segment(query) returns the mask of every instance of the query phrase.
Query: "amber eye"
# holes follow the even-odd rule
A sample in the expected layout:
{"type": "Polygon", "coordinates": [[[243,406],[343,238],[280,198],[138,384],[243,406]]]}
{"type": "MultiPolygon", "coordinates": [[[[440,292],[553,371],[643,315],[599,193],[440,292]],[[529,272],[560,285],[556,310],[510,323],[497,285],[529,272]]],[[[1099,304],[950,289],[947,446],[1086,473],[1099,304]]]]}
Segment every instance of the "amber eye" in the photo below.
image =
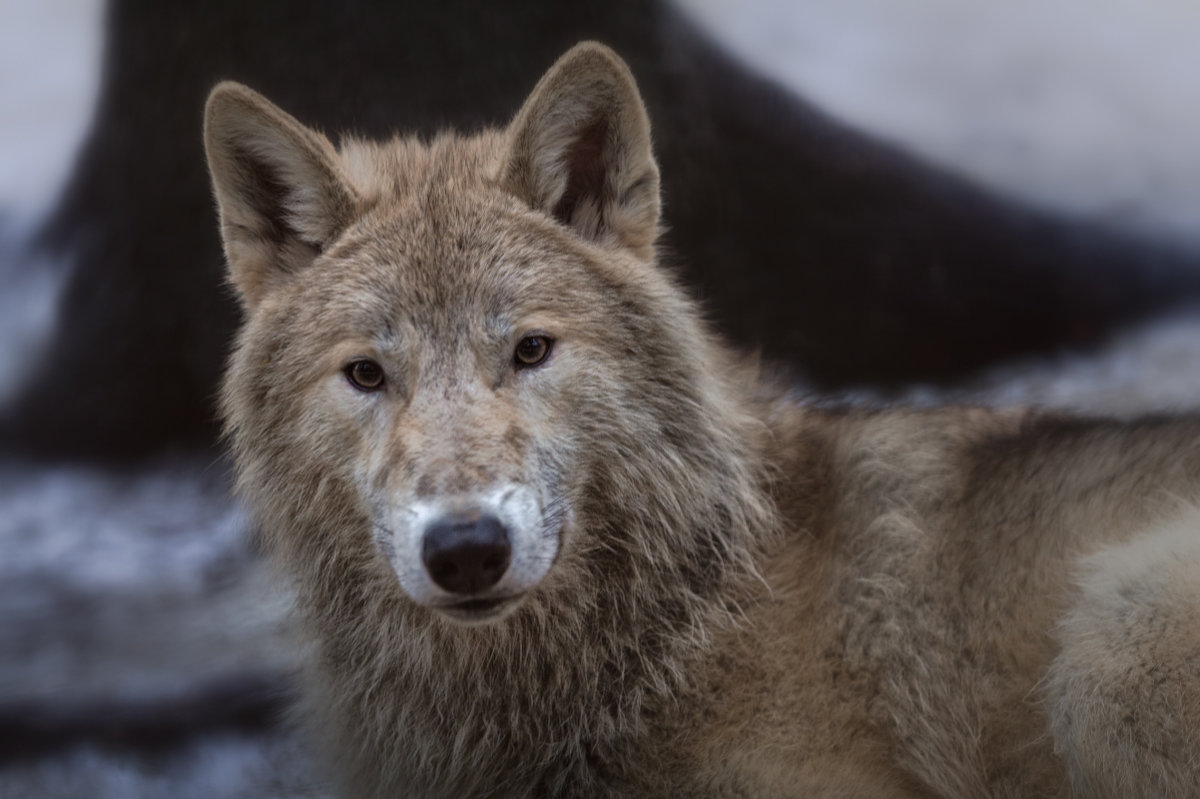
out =
{"type": "Polygon", "coordinates": [[[384,382],[384,372],[380,365],[370,360],[363,359],[354,361],[345,367],[344,373],[351,384],[362,391],[372,391],[380,389],[384,382]]]}
{"type": "Polygon", "coordinates": [[[518,344],[514,353],[514,363],[517,368],[527,368],[536,366],[544,362],[550,353],[554,340],[544,335],[531,335],[523,338],[518,344]]]}

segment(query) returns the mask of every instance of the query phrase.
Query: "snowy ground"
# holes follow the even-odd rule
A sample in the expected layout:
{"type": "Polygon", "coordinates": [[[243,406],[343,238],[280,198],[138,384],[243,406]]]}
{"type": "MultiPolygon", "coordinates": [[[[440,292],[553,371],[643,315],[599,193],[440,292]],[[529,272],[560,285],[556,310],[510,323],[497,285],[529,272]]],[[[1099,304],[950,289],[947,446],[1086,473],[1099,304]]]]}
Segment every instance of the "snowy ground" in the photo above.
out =
{"type": "MultiPolygon", "coordinates": [[[[286,614],[288,601],[246,541],[245,516],[228,497],[228,475],[221,462],[168,459],[119,475],[82,467],[49,471],[0,460],[0,773],[0,797],[319,797],[309,755],[292,735],[262,720],[274,691],[283,691],[297,656],[286,614]],[[230,703],[243,703],[256,722],[182,737],[179,730],[240,714],[230,703]],[[13,741],[5,733],[16,714],[45,733],[40,741],[13,741]],[[81,727],[92,735],[62,737],[81,727]]],[[[683,0],[749,61],[844,117],[988,182],[1040,202],[1200,244],[1200,121],[1199,6],[1177,0],[1023,0],[1001,4],[947,0],[792,0],[683,0]]],[[[97,0],[6,0],[0,10],[0,398],[13,384],[52,318],[55,287],[64,265],[30,263],[20,245],[61,187],[91,109],[100,55],[97,0]]],[[[1123,413],[1196,408],[1200,394],[1200,317],[1185,315],[1129,332],[1098,355],[1008,365],[948,393],[914,387],[904,399],[922,404],[954,399],[999,403],[1034,402],[1062,408],[1123,413]]]]}
{"type": "Polygon", "coordinates": [[[298,741],[274,724],[300,650],[288,620],[289,598],[248,543],[245,515],[231,499],[227,471],[218,463],[181,459],[168,459],[119,474],[87,468],[32,469],[20,462],[0,463],[0,617],[0,797],[280,797],[305,795],[312,778],[298,741]]]}

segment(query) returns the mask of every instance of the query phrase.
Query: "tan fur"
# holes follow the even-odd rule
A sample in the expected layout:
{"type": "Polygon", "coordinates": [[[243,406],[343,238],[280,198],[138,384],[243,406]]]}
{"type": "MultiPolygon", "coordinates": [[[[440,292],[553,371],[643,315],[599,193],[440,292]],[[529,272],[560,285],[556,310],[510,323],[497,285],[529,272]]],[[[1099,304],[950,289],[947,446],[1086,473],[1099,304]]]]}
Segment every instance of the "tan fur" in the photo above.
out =
{"type": "Polygon", "coordinates": [[[507,130],[375,143],[346,140],[338,150],[246,88],[222,83],[209,99],[205,135],[231,271],[248,313],[225,382],[223,406],[240,482],[269,548],[295,579],[315,649],[306,696],[313,727],[332,748],[350,796],[1183,797],[1200,795],[1200,627],[1200,513],[1171,522],[1200,479],[1200,424],[1185,419],[1122,423],[974,409],[873,412],[803,406],[713,339],[672,279],[654,264],[659,185],[644,111],[628,68],[605,47],[584,43],[555,64],[507,130]],[[400,584],[415,567],[393,525],[422,502],[475,502],[495,486],[521,486],[534,497],[552,564],[504,615],[464,625],[400,584]],[[533,370],[514,367],[514,345],[533,332],[554,338],[551,358],[533,370]],[[343,370],[359,358],[374,359],[387,375],[381,391],[355,390],[343,370]]]}

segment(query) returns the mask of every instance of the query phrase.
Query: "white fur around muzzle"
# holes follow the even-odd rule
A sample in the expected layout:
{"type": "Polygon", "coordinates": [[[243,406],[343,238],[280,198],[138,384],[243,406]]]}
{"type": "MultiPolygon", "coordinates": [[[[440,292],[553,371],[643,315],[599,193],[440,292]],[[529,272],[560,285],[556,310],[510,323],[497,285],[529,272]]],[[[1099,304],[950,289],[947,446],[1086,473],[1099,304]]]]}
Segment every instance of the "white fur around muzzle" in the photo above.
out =
{"type": "Polygon", "coordinates": [[[481,594],[483,598],[518,596],[535,587],[547,573],[557,554],[559,539],[558,530],[548,530],[542,504],[533,489],[517,483],[508,483],[478,494],[465,494],[414,502],[401,507],[390,508],[381,526],[387,530],[392,551],[391,561],[403,590],[419,604],[435,607],[463,599],[435,585],[424,565],[422,553],[425,532],[436,520],[457,512],[474,511],[495,517],[507,528],[512,552],[508,568],[497,584],[481,594]]]}

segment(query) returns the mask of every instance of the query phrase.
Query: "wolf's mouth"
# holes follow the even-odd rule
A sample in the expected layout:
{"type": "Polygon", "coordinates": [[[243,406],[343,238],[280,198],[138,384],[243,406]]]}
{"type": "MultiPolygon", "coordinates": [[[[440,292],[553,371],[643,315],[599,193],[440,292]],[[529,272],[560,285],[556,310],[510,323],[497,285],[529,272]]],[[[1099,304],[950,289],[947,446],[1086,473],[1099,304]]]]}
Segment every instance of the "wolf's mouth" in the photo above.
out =
{"type": "Polygon", "coordinates": [[[449,609],[458,610],[469,612],[486,612],[498,607],[506,602],[509,598],[495,598],[493,599],[476,599],[468,600],[448,606],[449,609]]]}
{"type": "Polygon", "coordinates": [[[435,609],[460,622],[475,623],[491,621],[500,618],[519,603],[521,594],[509,596],[471,599],[458,602],[435,606],[435,609]]]}

